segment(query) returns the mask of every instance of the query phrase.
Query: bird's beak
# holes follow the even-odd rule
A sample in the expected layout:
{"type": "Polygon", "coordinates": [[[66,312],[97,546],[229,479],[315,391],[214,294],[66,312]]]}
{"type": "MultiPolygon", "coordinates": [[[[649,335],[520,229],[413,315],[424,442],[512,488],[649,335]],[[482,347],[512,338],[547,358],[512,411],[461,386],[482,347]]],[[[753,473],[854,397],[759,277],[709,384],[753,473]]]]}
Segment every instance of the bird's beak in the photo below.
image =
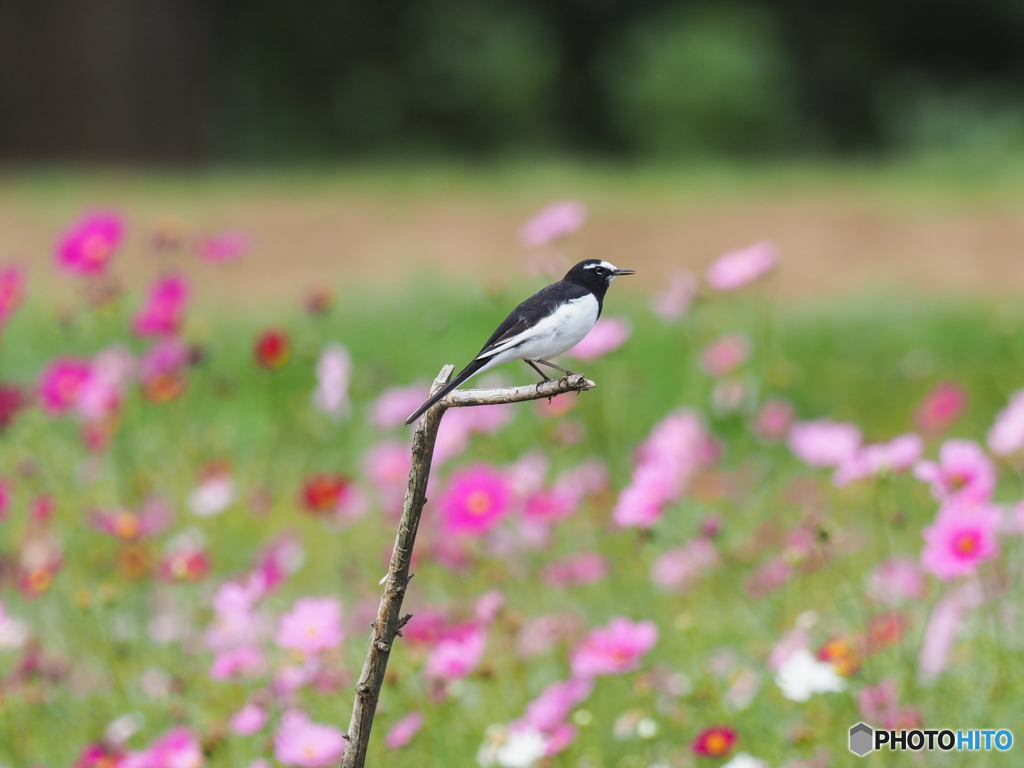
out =
{"type": "Polygon", "coordinates": [[[629,269],[617,269],[614,273],[616,277],[621,276],[631,275],[635,274],[635,270],[629,269]]]}

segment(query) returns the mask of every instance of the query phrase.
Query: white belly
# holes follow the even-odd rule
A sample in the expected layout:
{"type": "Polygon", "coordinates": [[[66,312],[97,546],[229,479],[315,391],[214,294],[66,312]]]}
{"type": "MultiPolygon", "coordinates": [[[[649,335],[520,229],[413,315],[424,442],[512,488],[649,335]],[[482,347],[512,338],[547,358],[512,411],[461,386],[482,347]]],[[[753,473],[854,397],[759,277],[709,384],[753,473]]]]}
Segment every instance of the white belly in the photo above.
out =
{"type": "Polygon", "coordinates": [[[591,293],[583,297],[569,302],[522,335],[522,341],[510,348],[494,356],[497,364],[513,360],[528,359],[548,359],[561,354],[575,347],[592,329],[598,317],[598,301],[591,293]]]}

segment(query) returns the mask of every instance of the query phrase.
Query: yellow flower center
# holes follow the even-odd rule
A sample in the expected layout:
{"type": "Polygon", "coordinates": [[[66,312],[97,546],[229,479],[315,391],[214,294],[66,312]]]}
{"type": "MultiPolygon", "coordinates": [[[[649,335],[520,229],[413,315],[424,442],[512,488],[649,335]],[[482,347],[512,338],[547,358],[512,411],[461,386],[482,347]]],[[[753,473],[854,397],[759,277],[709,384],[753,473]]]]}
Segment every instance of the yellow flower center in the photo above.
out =
{"type": "Polygon", "coordinates": [[[709,754],[717,756],[723,754],[728,748],[728,741],[723,734],[716,732],[709,735],[706,740],[705,745],[706,750],[709,754]]]}
{"type": "Polygon", "coordinates": [[[956,552],[962,555],[970,555],[974,553],[978,547],[978,542],[976,537],[972,534],[968,533],[964,533],[957,537],[954,543],[954,548],[956,552]]]}
{"type": "Polygon", "coordinates": [[[476,515],[482,515],[490,511],[491,507],[491,498],[485,491],[473,491],[466,500],[466,507],[471,514],[476,515]]]}
{"type": "Polygon", "coordinates": [[[139,535],[140,529],[140,525],[139,521],[135,515],[129,512],[125,512],[117,516],[113,526],[115,533],[119,538],[126,539],[132,539],[139,535]]]}

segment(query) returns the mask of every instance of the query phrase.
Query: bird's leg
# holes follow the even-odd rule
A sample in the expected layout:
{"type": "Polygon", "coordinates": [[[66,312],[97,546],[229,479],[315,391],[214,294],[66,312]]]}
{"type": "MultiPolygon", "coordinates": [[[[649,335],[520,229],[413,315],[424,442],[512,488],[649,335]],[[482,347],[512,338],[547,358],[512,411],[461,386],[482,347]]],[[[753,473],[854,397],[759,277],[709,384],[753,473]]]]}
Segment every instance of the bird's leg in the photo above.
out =
{"type": "Polygon", "coordinates": [[[544,360],[536,359],[535,362],[539,363],[562,372],[563,374],[570,375],[579,375],[574,372],[544,360]]]}
{"type": "Polygon", "coordinates": [[[528,364],[537,373],[541,376],[544,382],[550,381],[549,377],[535,365],[534,361],[525,358],[524,362],[528,364]]]}
{"type": "MultiPolygon", "coordinates": [[[[539,390],[540,385],[545,382],[550,381],[549,377],[535,365],[533,361],[528,359],[523,360],[532,368],[542,377],[543,381],[537,383],[537,387],[539,390]]],[[[549,397],[548,400],[550,405],[553,398],[549,397]]]]}

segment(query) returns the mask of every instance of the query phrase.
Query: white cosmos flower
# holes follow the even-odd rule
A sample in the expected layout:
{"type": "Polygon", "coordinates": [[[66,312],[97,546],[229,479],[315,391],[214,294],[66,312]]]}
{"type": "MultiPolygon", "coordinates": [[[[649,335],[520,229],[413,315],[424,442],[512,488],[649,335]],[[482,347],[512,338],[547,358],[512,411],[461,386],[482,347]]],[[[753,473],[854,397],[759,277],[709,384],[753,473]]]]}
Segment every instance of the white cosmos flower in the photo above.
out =
{"type": "Polygon", "coordinates": [[[745,752],[739,752],[730,760],[721,766],[721,768],[769,768],[769,764],[763,760],[752,756],[745,752]]]}
{"type": "Polygon", "coordinates": [[[780,667],[775,679],[785,697],[791,700],[799,702],[807,701],[813,694],[845,691],[848,682],[838,674],[830,663],[817,660],[808,649],[800,649],[793,652],[780,667]]]}

